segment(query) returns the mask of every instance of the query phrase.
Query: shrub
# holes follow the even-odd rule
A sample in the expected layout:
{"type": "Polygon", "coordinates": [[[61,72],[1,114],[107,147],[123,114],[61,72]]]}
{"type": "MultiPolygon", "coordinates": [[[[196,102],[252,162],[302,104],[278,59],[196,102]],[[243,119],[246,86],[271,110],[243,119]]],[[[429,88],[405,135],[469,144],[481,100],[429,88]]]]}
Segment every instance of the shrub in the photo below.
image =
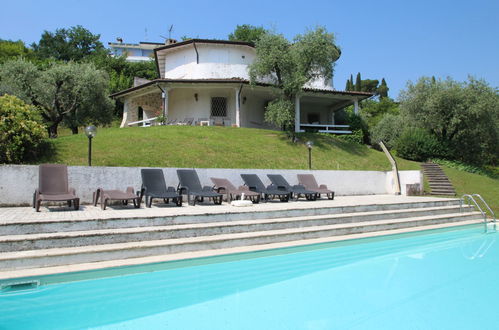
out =
{"type": "MultiPolygon", "coordinates": [[[[359,130],[354,130],[353,129],[352,134],[338,135],[337,136],[339,139],[347,141],[354,142],[359,144],[363,144],[364,142],[364,135],[362,130],[358,129],[359,130]]],[[[330,134],[328,133],[323,133],[326,134],[330,134]]]]}
{"type": "Polygon", "coordinates": [[[397,153],[397,155],[403,158],[416,161],[425,161],[433,157],[439,157],[442,153],[442,149],[437,138],[422,128],[407,127],[396,141],[395,146],[397,153]]]}
{"type": "Polygon", "coordinates": [[[388,149],[392,149],[395,145],[396,140],[397,140],[403,131],[404,123],[402,119],[399,115],[385,114],[376,126],[370,130],[370,142],[373,147],[380,150],[379,141],[383,141],[388,149]]]}
{"type": "Polygon", "coordinates": [[[9,95],[0,96],[0,163],[21,163],[33,159],[42,152],[42,145],[44,140],[47,136],[46,129],[41,123],[41,119],[38,112],[34,107],[26,104],[17,97],[9,95]]]}

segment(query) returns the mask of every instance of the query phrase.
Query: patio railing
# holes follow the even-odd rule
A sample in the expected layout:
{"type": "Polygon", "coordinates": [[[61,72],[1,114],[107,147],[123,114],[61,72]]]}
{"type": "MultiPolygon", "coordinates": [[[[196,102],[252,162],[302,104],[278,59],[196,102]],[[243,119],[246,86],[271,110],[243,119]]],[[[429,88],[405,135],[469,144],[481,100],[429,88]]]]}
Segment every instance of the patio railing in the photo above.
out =
{"type": "Polygon", "coordinates": [[[298,132],[312,131],[316,131],[320,133],[342,134],[351,134],[352,132],[349,125],[340,125],[318,124],[300,124],[300,128],[298,132]]]}

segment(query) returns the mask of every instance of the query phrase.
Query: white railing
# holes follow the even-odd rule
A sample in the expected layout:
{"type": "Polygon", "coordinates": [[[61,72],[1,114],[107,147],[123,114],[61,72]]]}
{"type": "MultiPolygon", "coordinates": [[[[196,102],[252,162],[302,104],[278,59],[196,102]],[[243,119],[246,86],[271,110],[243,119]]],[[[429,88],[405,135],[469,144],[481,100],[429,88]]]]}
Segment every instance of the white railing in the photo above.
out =
{"type": "MultiPolygon", "coordinates": [[[[130,126],[137,124],[141,124],[142,123],[146,124],[147,123],[152,124],[152,122],[156,120],[159,117],[152,117],[154,118],[150,118],[138,121],[128,123],[127,125],[130,126]]],[[[142,125],[143,127],[147,127],[151,125],[142,125]]]]}
{"type": "Polygon", "coordinates": [[[297,132],[304,132],[306,131],[302,128],[311,128],[316,129],[321,133],[345,134],[351,134],[352,132],[353,131],[349,130],[350,126],[348,125],[340,125],[318,124],[300,124],[300,130],[297,132]]]}

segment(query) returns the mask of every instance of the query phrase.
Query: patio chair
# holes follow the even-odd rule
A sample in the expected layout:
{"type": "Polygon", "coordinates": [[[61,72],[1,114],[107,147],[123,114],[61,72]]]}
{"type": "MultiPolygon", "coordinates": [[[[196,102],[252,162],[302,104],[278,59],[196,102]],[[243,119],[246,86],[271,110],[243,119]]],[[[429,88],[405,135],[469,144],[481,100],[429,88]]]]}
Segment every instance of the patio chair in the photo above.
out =
{"type": "Polygon", "coordinates": [[[229,180],[221,178],[210,178],[214,185],[214,189],[219,193],[226,193],[227,202],[231,202],[233,200],[241,199],[242,194],[244,193],[245,197],[253,202],[254,204],[259,203],[262,194],[255,192],[251,191],[248,187],[243,185],[238,188],[235,187],[229,180]]]}
{"type": "Polygon", "coordinates": [[[305,187],[307,189],[316,192],[318,198],[320,198],[322,194],[326,194],[327,198],[331,200],[335,199],[334,198],[334,191],[329,190],[326,185],[322,184],[319,186],[313,174],[299,174],[297,175],[299,183],[305,187]]]}
{"type": "Polygon", "coordinates": [[[223,202],[222,201],[223,195],[212,190],[214,189],[210,186],[206,186],[202,187],[198,176],[195,170],[178,169],[177,174],[179,179],[179,183],[178,190],[181,195],[185,193],[187,197],[188,204],[195,205],[197,201],[203,202],[205,197],[206,198],[213,200],[214,204],[219,205],[223,202]],[[194,197],[191,199],[191,195],[194,197]]]}
{"type": "Polygon", "coordinates": [[[303,195],[306,199],[311,201],[316,200],[316,194],[314,191],[308,190],[302,185],[297,185],[291,186],[283,176],[278,174],[269,174],[268,177],[274,185],[278,187],[278,189],[286,191],[290,193],[290,197],[293,198],[293,196],[298,200],[303,195]]]}
{"type": "Polygon", "coordinates": [[[99,187],[93,194],[93,203],[95,207],[100,199],[101,209],[105,210],[107,206],[109,201],[117,200],[122,202],[123,205],[127,205],[128,201],[132,200],[135,208],[140,208],[141,200],[141,196],[134,193],[133,187],[127,187],[126,191],[114,190],[105,190],[99,187]]]}
{"type": "Polygon", "coordinates": [[[242,179],[251,191],[257,192],[263,195],[265,201],[278,197],[281,202],[288,202],[291,196],[289,192],[284,191],[280,190],[274,185],[270,185],[265,187],[263,183],[260,179],[256,174],[241,174],[242,179]]]}
{"type": "Polygon", "coordinates": [[[178,125],[191,126],[193,124],[194,120],[194,118],[186,118],[182,121],[180,121],[177,123],[178,125]]]}
{"type": "Polygon", "coordinates": [[[38,213],[42,201],[61,202],[66,202],[70,208],[73,204],[74,210],[79,210],[79,203],[80,199],[77,197],[73,188],[68,187],[68,179],[67,166],[59,164],[43,164],[39,166],[39,187],[35,191],[33,197],[33,207],[38,213]]]}
{"type": "Polygon", "coordinates": [[[140,192],[140,201],[144,195],[145,197],[146,207],[151,207],[154,198],[161,198],[167,205],[171,199],[177,206],[182,206],[182,196],[178,194],[175,188],[171,186],[167,187],[165,181],[162,169],[141,169],[142,186],[140,192]]]}
{"type": "Polygon", "coordinates": [[[169,119],[166,123],[166,125],[176,125],[177,123],[177,119],[169,119]]]}

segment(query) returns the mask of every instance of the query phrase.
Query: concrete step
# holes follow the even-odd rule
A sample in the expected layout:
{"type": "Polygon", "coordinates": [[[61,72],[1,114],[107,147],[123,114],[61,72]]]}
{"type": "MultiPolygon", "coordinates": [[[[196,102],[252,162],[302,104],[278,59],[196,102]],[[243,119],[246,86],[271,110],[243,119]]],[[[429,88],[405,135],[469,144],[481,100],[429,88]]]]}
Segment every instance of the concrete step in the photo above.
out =
{"type": "MultiPolygon", "coordinates": [[[[106,273],[105,269],[120,267],[122,275],[161,269],[169,265],[168,261],[178,261],[195,258],[212,257],[224,255],[237,254],[241,257],[241,253],[256,252],[267,254],[269,250],[277,251],[285,251],[289,248],[294,248],[299,246],[321,244],[333,242],[354,240],[360,238],[365,238],[366,234],[351,234],[321,238],[267,244],[199,251],[194,253],[192,252],[132,258],[127,258],[104,261],[28,269],[6,270],[0,270],[0,282],[4,280],[16,282],[20,278],[34,278],[41,279],[43,284],[65,281],[69,278],[74,280],[74,274],[78,274],[78,279],[93,279],[97,270],[100,277],[113,275],[112,271],[106,273]],[[55,274],[59,276],[53,277],[40,277],[55,274]],[[63,275],[60,273],[67,273],[67,277],[63,275]]],[[[452,227],[481,223],[481,221],[471,220],[459,222],[406,228],[387,231],[380,231],[367,234],[373,238],[377,236],[407,233],[424,230],[446,229],[446,235],[424,235],[420,237],[417,243],[411,240],[392,240],[391,246],[382,246],[372,249],[356,250],[353,254],[350,250],[343,253],[339,249],[335,258],[324,258],[320,256],[313,258],[308,258],[303,266],[307,268],[312,264],[324,264],[326,268],[343,265],[354,259],[364,256],[366,257],[383,254],[390,254],[396,251],[405,251],[412,248],[416,245],[422,244],[426,245],[422,252],[431,252],[438,249],[460,242],[464,244],[476,238],[460,231],[453,231],[452,227]]],[[[291,264],[288,268],[296,270],[295,264],[291,264]]],[[[254,269],[257,274],[261,273],[261,269],[254,269]]]]}
{"type": "Polygon", "coordinates": [[[177,238],[136,242],[94,245],[75,247],[42,249],[0,253],[0,267],[3,271],[30,268],[59,266],[119,259],[173,254],[187,252],[276,243],[362,233],[391,230],[414,227],[428,226],[437,224],[472,221],[477,222],[481,220],[481,214],[476,212],[457,213],[416,217],[411,218],[380,220],[365,222],[344,223],[330,225],[260,231],[185,238],[177,238]]]}
{"type": "Polygon", "coordinates": [[[147,218],[139,218],[93,219],[64,219],[42,220],[35,221],[13,220],[7,221],[0,219],[0,232],[2,236],[9,235],[44,233],[56,233],[72,231],[81,231],[103,229],[129,228],[142,227],[161,226],[175,224],[189,224],[233,221],[244,220],[270,219],[291,217],[325,215],[339,214],[360,212],[383,211],[419,208],[429,208],[459,205],[459,199],[450,199],[443,201],[424,201],[405,203],[381,204],[360,205],[354,206],[330,207],[284,210],[277,210],[257,212],[235,212],[203,214],[188,214],[176,216],[153,217],[147,218]]]}
{"type": "Polygon", "coordinates": [[[21,251],[62,247],[70,247],[103,244],[109,244],[142,241],[205,236],[256,231],[272,230],[312,226],[320,226],[345,223],[358,223],[384,219],[414,218],[420,216],[433,216],[460,212],[460,205],[452,205],[441,207],[405,209],[399,210],[380,211],[345,213],[332,215],[325,215],[252,220],[246,220],[190,224],[165,224],[161,226],[152,226],[105,229],[97,229],[81,231],[71,231],[52,233],[43,233],[0,236],[0,252],[6,252],[21,251]]]}

